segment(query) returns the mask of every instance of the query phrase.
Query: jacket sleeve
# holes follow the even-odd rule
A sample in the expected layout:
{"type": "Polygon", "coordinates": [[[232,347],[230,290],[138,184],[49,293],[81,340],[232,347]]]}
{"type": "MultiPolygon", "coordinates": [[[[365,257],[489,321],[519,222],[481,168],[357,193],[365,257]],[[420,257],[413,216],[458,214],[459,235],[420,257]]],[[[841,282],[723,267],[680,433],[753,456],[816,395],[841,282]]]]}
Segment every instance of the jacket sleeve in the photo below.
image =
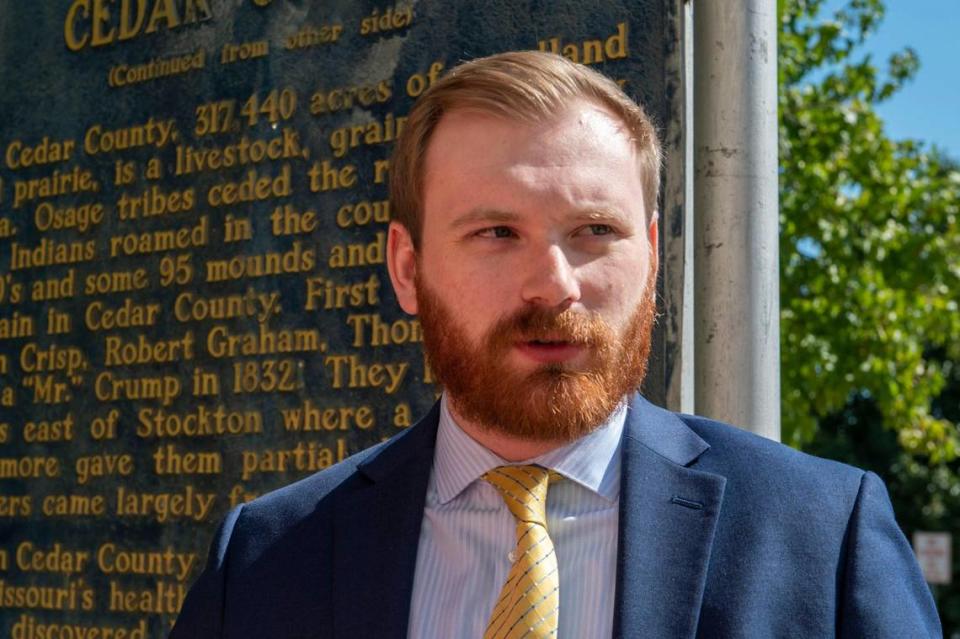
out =
{"type": "Polygon", "coordinates": [[[207,563],[203,571],[191,588],[185,600],[175,624],[168,639],[220,639],[223,635],[223,627],[226,585],[227,581],[227,556],[234,527],[243,507],[242,503],[230,511],[220,525],[211,544],[207,563]]]}
{"type": "Polygon", "coordinates": [[[843,576],[840,609],[840,638],[913,638],[942,637],[942,630],[931,593],[924,580],[911,548],[897,524],[886,489],[881,479],[868,471],[861,479],[860,488],[847,531],[845,572],[843,576]]]}

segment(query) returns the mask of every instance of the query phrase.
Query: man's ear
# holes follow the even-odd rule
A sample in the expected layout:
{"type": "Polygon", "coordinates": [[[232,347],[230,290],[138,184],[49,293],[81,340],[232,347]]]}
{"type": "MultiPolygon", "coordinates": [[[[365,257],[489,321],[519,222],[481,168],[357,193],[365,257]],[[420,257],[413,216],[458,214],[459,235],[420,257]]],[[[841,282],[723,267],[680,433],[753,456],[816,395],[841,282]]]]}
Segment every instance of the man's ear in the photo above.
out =
{"type": "Polygon", "coordinates": [[[418,311],[415,280],[417,263],[416,254],[412,238],[406,227],[395,221],[391,221],[388,228],[387,251],[387,265],[393,288],[401,308],[410,315],[415,315],[418,311]]]}
{"type": "Polygon", "coordinates": [[[650,248],[650,267],[656,271],[659,265],[659,238],[658,219],[659,215],[657,211],[654,211],[648,225],[648,244],[650,248]]]}

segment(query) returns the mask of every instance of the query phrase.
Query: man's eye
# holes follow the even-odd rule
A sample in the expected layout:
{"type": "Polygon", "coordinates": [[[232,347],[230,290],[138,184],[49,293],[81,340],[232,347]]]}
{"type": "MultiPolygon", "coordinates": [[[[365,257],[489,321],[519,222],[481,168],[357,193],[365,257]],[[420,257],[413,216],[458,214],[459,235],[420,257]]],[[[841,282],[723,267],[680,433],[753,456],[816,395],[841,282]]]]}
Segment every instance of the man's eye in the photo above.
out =
{"type": "Polygon", "coordinates": [[[513,231],[509,227],[503,226],[497,226],[484,229],[478,232],[478,236],[490,238],[509,238],[515,235],[513,231]]]}
{"type": "Polygon", "coordinates": [[[611,234],[614,232],[613,228],[609,225],[605,224],[591,224],[584,228],[590,235],[598,236],[611,234]]]}

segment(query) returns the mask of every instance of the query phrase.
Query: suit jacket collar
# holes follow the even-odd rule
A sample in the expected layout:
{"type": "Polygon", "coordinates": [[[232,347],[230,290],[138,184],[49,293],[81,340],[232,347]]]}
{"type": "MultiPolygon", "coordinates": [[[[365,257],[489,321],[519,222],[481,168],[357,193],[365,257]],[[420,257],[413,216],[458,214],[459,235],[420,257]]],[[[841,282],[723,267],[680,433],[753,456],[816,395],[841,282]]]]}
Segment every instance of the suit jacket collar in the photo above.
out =
{"type": "MultiPolygon", "coordinates": [[[[691,637],[695,635],[717,519],[720,511],[725,481],[724,477],[689,468],[710,446],[673,414],[656,407],[638,396],[629,407],[623,440],[617,587],[615,602],[614,637],[691,637]]],[[[357,485],[339,494],[334,515],[334,637],[406,637],[420,531],[439,418],[439,403],[420,422],[368,456],[358,467],[357,485]]]]}
{"type": "Polygon", "coordinates": [[[387,444],[381,446],[359,464],[356,486],[338,493],[334,509],[333,556],[333,636],[339,639],[354,639],[358,637],[406,638],[418,545],[428,482],[432,466],[439,412],[438,403],[422,420],[387,444]]]}
{"type": "Polygon", "coordinates": [[[634,637],[638,636],[679,638],[695,636],[714,536],[723,496],[725,477],[689,468],[710,446],[673,414],[637,397],[628,413],[623,442],[620,517],[614,626],[614,637],[634,637]]]}

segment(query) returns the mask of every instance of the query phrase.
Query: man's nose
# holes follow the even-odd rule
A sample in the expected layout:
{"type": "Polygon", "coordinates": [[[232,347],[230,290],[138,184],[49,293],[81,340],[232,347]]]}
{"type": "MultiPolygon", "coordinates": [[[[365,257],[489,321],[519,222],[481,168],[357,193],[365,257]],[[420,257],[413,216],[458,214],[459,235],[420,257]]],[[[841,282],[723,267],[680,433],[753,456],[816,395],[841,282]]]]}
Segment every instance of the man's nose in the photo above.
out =
{"type": "Polygon", "coordinates": [[[522,294],[523,301],[550,307],[566,307],[580,299],[580,286],[573,266],[562,248],[554,243],[539,250],[532,256],[523,285],[522,294]]]}

